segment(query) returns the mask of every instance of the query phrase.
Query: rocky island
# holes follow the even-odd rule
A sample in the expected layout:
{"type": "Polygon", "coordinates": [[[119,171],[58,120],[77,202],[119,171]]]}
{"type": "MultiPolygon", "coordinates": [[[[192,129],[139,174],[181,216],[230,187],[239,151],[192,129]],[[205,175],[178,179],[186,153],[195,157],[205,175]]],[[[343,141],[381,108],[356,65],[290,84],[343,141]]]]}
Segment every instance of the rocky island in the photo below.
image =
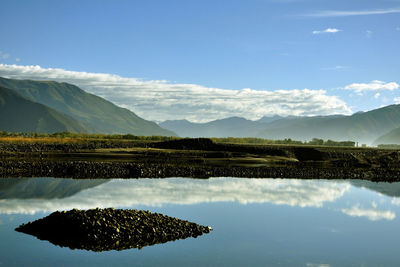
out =
{"type": "Polygon", "coordinates": [[[133,248],[142,248],[142,247],[190,237],[196,237],[211,231],[211,227],[199,225],[195,223],[147,211],[140,210],[118,209],[109,208],[105,209],[98,209],[83,210],[57,211],[44,218],[19,226],[16,230],[17,231],[32,235],[42,240],[47,240],[56,245],[73,249],[81,249],[94,251],[121,250],[133,248]]]}

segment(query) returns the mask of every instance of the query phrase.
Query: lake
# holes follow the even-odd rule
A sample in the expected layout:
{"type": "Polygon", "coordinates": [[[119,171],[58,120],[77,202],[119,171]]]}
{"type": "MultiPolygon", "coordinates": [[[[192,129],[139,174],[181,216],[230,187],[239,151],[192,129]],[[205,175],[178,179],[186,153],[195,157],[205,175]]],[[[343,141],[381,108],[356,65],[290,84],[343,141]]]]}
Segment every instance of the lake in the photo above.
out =
{"type": "Polygon", "coordinates": [[[400,183],[378,183],[356,180],[334,180],[259,179],[229,178],[194,179],[186,178],[148,179],[81,180],[53,178],[12,178],[0,180],[0,266],[175,266],[385,266],[400,266],[399,244],[400,236],[400,183]],[[119,251],[93,252],[60,247],[14,230],[19,225],[45,216],[56,210],[87,209],[96,207],[132,208],[148,210],[210,226],[214,229],[211,233],[194,238],[179,240],[142,248],[119,251]]]}

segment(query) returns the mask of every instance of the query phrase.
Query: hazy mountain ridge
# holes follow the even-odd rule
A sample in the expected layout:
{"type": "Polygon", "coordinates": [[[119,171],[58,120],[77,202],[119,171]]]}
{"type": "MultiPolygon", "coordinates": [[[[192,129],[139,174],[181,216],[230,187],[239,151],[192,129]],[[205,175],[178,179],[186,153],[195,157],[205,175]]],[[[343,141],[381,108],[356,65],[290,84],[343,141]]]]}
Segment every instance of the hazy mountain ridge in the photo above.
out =
{"type": "Polygon", "coordinates": [[[280,121],[272,122],[266,130],[260,133],[259,137],[275,139],[281,139],[282,137],[303,140],[308,140],[316,137],[324,139],[341,140],[350,140],[362,143],[370,144],[379,136],[391,130],[400,126],[400,105],[391,105],[385,107],[361,113],[359,112],[349,116],[323,116],[303,118],[294,119],[291,121],[285,121],[285,124],[277,125],[280,121]]]}
{"type": "Polygon", "coordinates": [[[217,120],[205,123],[193,123],[186,120],[171,120],[165,121],[159,124],[162,127],[177,133],[180,137],[250,137],[254,135],[254,131],[259,131],[265,128],[265,124],[261,122],[248,120],[244,118],[238,117],[230,117],[225,119],[217,120]]]}
{"type": "Polygon", "coordinates": [[[88,93],[74,85],[66,83],[60,83],[52,81],[43,81],[21,80],[8,79],[0,77],[0,86],[8,88],[33,101],[47,106],[70,116],[85,126],[88,132],[97,133],[107,133],[111,134],[116,133],[128,133],[136,135],[165,135],[170,136],[175,135],[173,132],[163,129],[155,123],[141,118],[127,109],[121,108],[106,100],[98,96],[88,93]]]}
{"type": "Polygon", "coordinates": [[[275,116],[264,116],[260,119],[256,121],[262,123],[270,123],[274,121],[286,118],[296,118],[296,116],[292,116],[284,117],[277,115],[273,115],[275,116]]]}
{"type": "Polygon", "coordinates": [[[194,123],[187,121],[166,121],[159,124],[163,127],[175,132],[179,135],[185,137],[255,137],[271,139],[282,139],[289,138],[302,141],[314,138],[330,139],[339,141],[350,140],[357,142],[370,144],[378,137],[387,132],[400,126],[400,105],[392,105],[366,112],[358,112],[350,116],[342,115],[337,115],[306,117],[297,116],[283,117],[269,117],[255,121],[247,120],[243,118],[235,117],[203,123],[194,123]]]}
{"type": "Polygon", "coordinates": [[[400,127],[395,129],[394,129],[383,135],[377,138],[374,142],[375,145],[384,144],[396,144],[400,145],[400,127]]]}
{"type": "Polygon", "coordinates": [[[69,116],[57,111],[42,104],[34,102],[20,95],[14,91],[0,86],[0,130],[14,132],[41,132],[50,133],[67,131],[74,132],[85,132],[88,130],[78,122],[69,116]]]}

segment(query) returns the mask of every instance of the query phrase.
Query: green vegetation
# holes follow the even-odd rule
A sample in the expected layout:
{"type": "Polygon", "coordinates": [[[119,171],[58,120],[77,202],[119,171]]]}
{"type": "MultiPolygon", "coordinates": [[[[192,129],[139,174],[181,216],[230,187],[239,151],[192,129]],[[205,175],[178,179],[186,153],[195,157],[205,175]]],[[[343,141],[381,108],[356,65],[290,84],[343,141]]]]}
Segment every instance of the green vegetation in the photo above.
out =
{"type": "MultiPolygon", "coordinates": [[[[112,134],[116,133],[142,135],[158,135],[173,136],[176,134],[164,129],[153,122],[142,119],[132,112],[127,109],[121,108],[102,98],[88,93],[76,86],[66,83],[61,83],[50,81],[40,81],[22,80],[6,79],[0,77],[0,86],[10,89],[29,100],[39,103],[58,111],[71,117],[80,123],[85,126],[85,131],[91,133],[105,133],[112,134]]],[[[53,131],[36,130],[34,129],[30,131],[45,132],[55,132],[53,131]]],[[[69,131],[74,131],[73,129],[59,129],[58,131],[68,130],[69,131]]],[[[30,109],[24,109],[23,112],[30,113],[30,109]]],[[[25,129],[17,129],[14,131],[29,131],[25,129]]]]}
{"type": "Polygon", "coordinates": [[[169,136],[138,136],[130,134],[93,134],[81,133],[63,132],[51,133],[53,134],[43,133],[31,132],[27,133],[19,132],[14,132],[0,131],[0,137],[10,137],[33,138],[54,138],[85,139],[99,139],[132,140],[137,140],[160,141],[165,141],[177,139],[181,139],[179,137],[169,136]]]}
{"type": "Polygon", "coordinates": [[[264,145],[275,145],[273,144],[280,145],[301,145],[326,146],[355,147],[355,142],[351,141],[336,141],[330,140],[324,141],[323,139],[313,138],[310,142],[304,141],[305,142],[289,139],[291,138],[280,140],[276,140],[257,138],[237,138],[230,137],[226,138],[211,138],[214,142],[219,143],[245,144],[264,145]]]}

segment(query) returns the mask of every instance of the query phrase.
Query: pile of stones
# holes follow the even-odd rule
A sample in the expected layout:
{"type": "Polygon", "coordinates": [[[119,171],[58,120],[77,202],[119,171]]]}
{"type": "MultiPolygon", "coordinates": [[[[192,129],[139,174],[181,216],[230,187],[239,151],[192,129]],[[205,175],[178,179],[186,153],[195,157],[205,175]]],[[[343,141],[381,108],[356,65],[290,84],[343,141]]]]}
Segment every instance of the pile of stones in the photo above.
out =
{"type": "Polygon", "coordinates": [[[33,235],[42,240],[47,240],[56,245],[73,249],[82,249],[94,251],[121,250],[133,248],[142,248],[142,247],[190,237],[196,237],[205,233],[209,233],[212,229],[208,226],[203,226],[187,221],[147,211],[140,210],[118,209],[109,208],[105,209],[98,209],[83,210],[57,211],[44,218],[19,226],[16,230],[17,231],[33,235]]]}

